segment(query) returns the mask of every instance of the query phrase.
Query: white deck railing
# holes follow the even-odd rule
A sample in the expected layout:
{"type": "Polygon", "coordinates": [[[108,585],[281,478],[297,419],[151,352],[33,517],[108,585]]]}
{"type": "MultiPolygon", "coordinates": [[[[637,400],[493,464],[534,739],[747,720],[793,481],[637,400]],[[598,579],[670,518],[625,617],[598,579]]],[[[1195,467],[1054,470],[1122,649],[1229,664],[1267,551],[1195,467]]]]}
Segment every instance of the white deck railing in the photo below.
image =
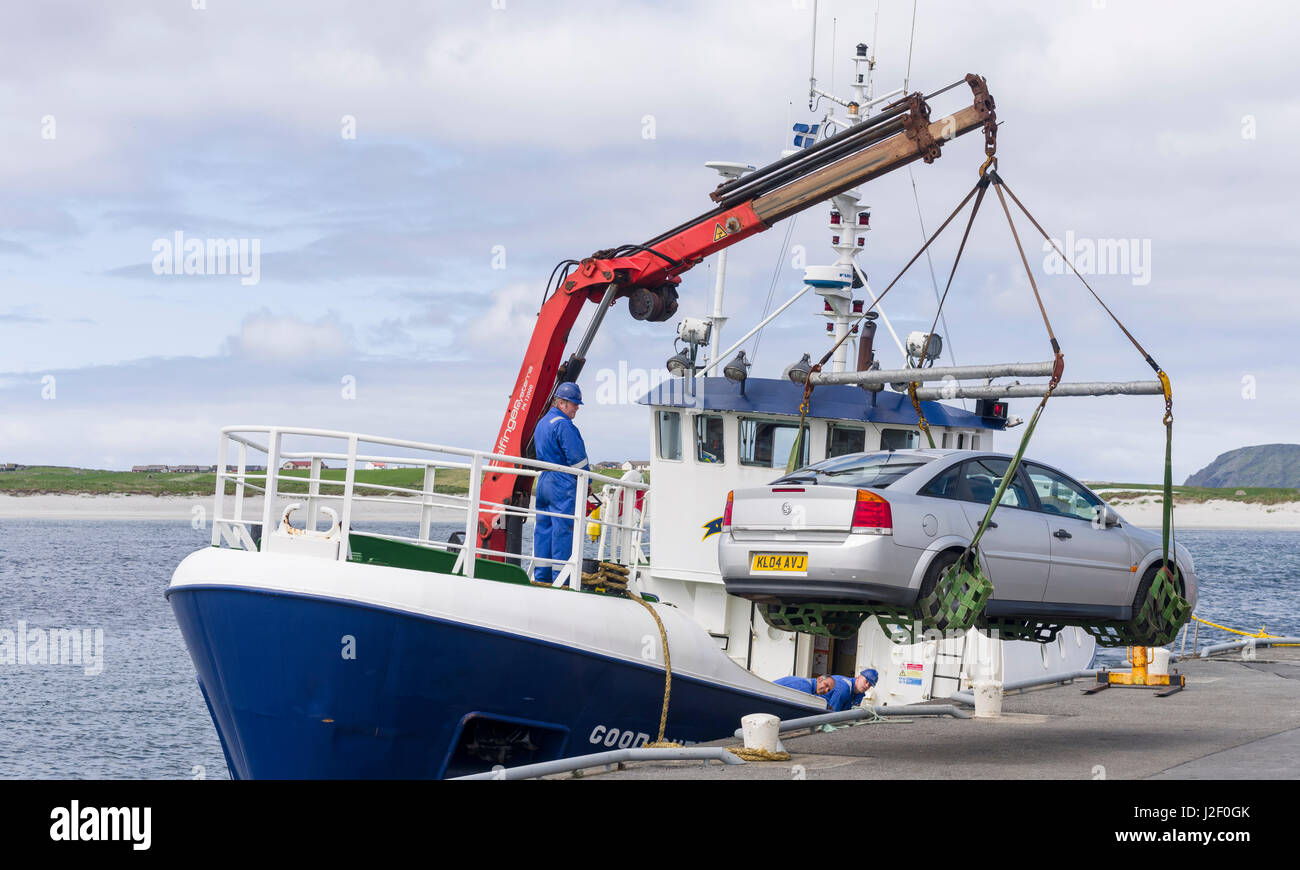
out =
{"type": "Polygon", "coordinates": [[[287,526],[287,508],[306,499],[305,533],[315,536],[320,512],[326,506],[338,519],[336,533],[341,541],[336,558],[347,561],[352,531],[459,554],[453,571],[473,578],[478,558],[518,560],[532,579],[534,567],[552,566],[559,571],[553,585],[580,588],[583,551],[589,523],[599,523],[597,557],[629,566],[632,576],[643,561],[649,485],[639,482],[613,480],[592,471],[469,449],[331,430],[261,426],[235,426],[222,428],[218,454],[212,544],[258,551],[250,527],[260,528],[261,549],[266,549],[271,536],[287,526]],[[531,540],[522,541],[520,554],[480,546],[478,529],[481,515],[504,524],[505,516],[535,520],[540,514],[574,521],[572,555],[565,561],[533,555],[531,540]],[[525,507],[486,501],[481,493],[484,475],[503,471],[536,479],[544,471],[559,471],[574,477],[575,508],[568,514],[537,510],[535,500],[525,507]],[[357,481],[357,471],[370,462],[423,468],[419,487],[357,481]],[[395,535],[357,528],[359,506],[392,505],[378,521],[419,521],[415,536],[395,535]],[[438,515],[463,527],[464,544],[430,540],[430,529],[438,515]],[[439,472],[467,472],[465,495],[435,491],[439,472]],[[599,519],[589,519],[586,514],[588,485],[601,494],[604,506],[599,519]],[[246,516],[246,498],[251,491],[262,494],[260,518],[246,516]],[[280,467],[291,460],[310,463],[305,477],[280,467]],[[342,462],[343,478],[326,478],[327,462],[342,462]],[[282,491],[287,483],[306,488],[306,493],[282,491]],[[228,512],[227,484],[233,484],[233,509],[228,512]],[[248,471],[264,462],[266,471],[248,471]],[[637,509],[638,493],[644,503],[637,509]]]}

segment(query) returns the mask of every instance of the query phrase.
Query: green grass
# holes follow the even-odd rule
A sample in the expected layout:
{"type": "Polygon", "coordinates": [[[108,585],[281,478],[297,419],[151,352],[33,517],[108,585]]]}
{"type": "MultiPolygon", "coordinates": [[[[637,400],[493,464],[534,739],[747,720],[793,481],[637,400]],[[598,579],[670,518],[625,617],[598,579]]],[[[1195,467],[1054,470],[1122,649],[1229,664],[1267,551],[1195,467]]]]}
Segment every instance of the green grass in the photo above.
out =
{"type": "Polygon", "coordinates": [[[48,466],[37,466],[16,471],[0,472],[0,493],[22,495],[78,493],[99,494],[192,495],[197,493],[212,494],[215,486],[215,474],[155,473],[151,474],[48,466]]]}
{"type": "MultiPolygon", "coordinates": [[[[216,477],[214,473],[152,473],[98,470],[50,466],[40,466],[9,472],[0,472],[0,494],[19,495],[64,494],[96,494],[171,495],[182,496],[209,495],[214,492],[216,477]]],[[[401,495],[365,485],[374,484],[423,489],[423,468],[357,469],[355,492],[366,495],[401,495]]],[[[459,469],[440,469],[435,476],[435,491],[444,494],[464,494],[468,492],[469,471],[459,469]]],[[[309,489],[307,483],[292,480],[309,476],[305,470],[281,472],[279,491],[285,494],[305,494],[309,489]]],[[[321,492],[325,494],[342,494],[345,468],[323,469],[321,492]]],[[[234,494],[234,482],[227,482],[226,494],[234,494]]],[[[258,495],[256,490],[246,489],[247,495],[258,495]]],[[[617,477],[621,471],[606,476],[617,477]]],[[[261,479],[250,481],[261,485],[261,479]]]]}
{"type": "MultiPolygon", "coordinates": [[[[1173,486],[1174,504],[1186,503],[1190,504],[1203,503],[1212,500],[1225,500],[1245,503],[1278,504],[1300,501],[1300,490],[1288,488],[1244,487],[1230,487],[1222,488],[1173,486]]],[[[1100,494],[1108,501],[1130,501],[1141,498],[1162,495],[1163,484],[1115,483],[1087,483],[1089,487],[1100,494]]]]}

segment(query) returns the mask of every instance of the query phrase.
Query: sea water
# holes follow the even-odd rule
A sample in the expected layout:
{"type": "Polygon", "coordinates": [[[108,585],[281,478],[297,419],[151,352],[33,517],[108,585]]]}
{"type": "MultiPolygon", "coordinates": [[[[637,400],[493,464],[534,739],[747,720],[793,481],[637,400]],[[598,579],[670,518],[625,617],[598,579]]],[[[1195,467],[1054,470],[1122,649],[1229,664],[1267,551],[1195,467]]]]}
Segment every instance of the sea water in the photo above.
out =
{"type": "MultiPolygon", "coordinates": [[[[197,684],[193,666],[164,593],[175,567],[187,554],[208,545],[211,531],[183,521],[10,520],[0,520],[0,778],[226,778],[228,774],[217,736],[197,684]],[[6,663],[3,641],[21,629],[29,643],[23,662],[6,663]],[[69,660],[74,632],[80,660],[69,660]]],[[[1201,585],[1198,615],[1231,627],[1254,631],[1263,626],[1272,634],[1300,634],[1300,532],[1185,531],[1177,539],[1192,551],[1201,585]]],[[[1233,638],[1202,625],[1200,644],[1233,638]]],[[[1121,664],[1123,649],[1100,652],[1099,661],[1121,664]]],[[[380,532],[410,534],[405,528],[378,528],[380,532]]],[[[434,537],[444,538],[453,526],[439,527],[434,537]]]]}

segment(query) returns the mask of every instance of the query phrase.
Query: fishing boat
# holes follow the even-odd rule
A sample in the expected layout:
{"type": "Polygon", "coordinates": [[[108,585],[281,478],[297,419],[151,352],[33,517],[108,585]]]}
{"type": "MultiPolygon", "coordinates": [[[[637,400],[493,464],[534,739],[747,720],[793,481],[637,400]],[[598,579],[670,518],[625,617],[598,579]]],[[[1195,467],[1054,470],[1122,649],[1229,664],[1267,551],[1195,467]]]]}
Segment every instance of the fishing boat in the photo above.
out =
{"type": "MultiPolygon", "coordinates": [[[[974,628],[951,636],[904,638],[872,617],[851,638],[792,632],[769,623],[755,603],[728,594],[718,568],[717,538],[728,491],[768,483],[793,467],[856,451],[920,446],[920,409],[938,445],[987,451],[1011,423],[1005,401],[966,409],[948,401],[911,402],[903,391],[855,386],[823,386],[809,405],[797,362],[765,377],[752,373],[743,347],[773,319],[817,297],[829,348],[824,373],[878,369],[876,296],[857,263],[872,225],[858,185],[917,160],[933,160],[947,141],[972,130],[997,131],[984,79],[968,75],[972,104],[932,123],[926,94],[871,95],[872,57],[857,46],[853,97],[835,101],[849,116],[796,127],[794,147],[766,168],[711,162],[722,178],[710,211],[652,240],[560,264],[492,451],[299,426],[237,425],[220,431],[211,544],[180,563],[167,590],[233,778],[442,778],[662,741],[690,744],[729,736],[745,714],[770,713],[787,720],[826,711],[824,699],[774,684],[776,677],[876,668],[880,675],[869,702],[886,707],[948,697],[981,675],[1009,681],[1088,668],[1096,645],[1081,628],[1065,628],[1051,644],[999,640],[974,628]],[[650,485],[635,471],[616,480],[597,470],[546,463],[530,456],[528,437],[558,384],[578,380],[592,338],[613,302],[625,298],[634,319],[663,323],[677,312],[680,274],[715,253],[719,259],[712,313],[680,320],[671,372],[631,409],[647,423],[650,485]],[[800,290],[727,348],[723,348],[725,256],[729,246],[801,211],[827,205],[833,264],[807,267],[800,290]],[[545,472],[567,473],[575,488],[572,553],[565,561],[534,554],[531,533],[540,514],[532,485],[545,472]],[[578,311],[597,302],[591,322],[567,362],[559,361],[578,311]],[[380,483],[363,472],[371,467],[406,468],[410,480],[380,483]],[[532,580],[538,566],[557,571],[550,585],[532,580]],[[600,512],[588,514],[587,490],[599,496],[600,512]]],[[[882,316],[906,366],[919,370],[939,357],[939,335],[900,337],[882,316]]]]}

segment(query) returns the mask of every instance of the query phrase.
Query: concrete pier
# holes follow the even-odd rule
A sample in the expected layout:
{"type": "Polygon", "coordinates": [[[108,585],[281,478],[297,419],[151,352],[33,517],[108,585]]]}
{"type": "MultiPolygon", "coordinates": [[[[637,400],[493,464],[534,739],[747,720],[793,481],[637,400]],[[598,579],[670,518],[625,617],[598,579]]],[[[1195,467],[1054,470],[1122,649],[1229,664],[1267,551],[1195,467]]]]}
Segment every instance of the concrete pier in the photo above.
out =
{"type": "MultiPolygon", "coordinates": [[[[692,762],[639,763],[611,772],[586,771],[584,778],[628,779],[746,780],[750,779],[945,780],[1017,779],[1300,779],[1300,648],[1259,648],[1251,661],[1236,653],[1207,660],[1191,659],[1173,665],[1188,677],[1186,690],[1160,699],[1152,689],[1114,687],[1088,697],[1082,693],[1093,681],[1006,695],[1000,719],[898,718],[782,739],[792,760],[723,767],[692,762]]],[[[732,738],[707,745],[740,746],[732,738]]]]}

